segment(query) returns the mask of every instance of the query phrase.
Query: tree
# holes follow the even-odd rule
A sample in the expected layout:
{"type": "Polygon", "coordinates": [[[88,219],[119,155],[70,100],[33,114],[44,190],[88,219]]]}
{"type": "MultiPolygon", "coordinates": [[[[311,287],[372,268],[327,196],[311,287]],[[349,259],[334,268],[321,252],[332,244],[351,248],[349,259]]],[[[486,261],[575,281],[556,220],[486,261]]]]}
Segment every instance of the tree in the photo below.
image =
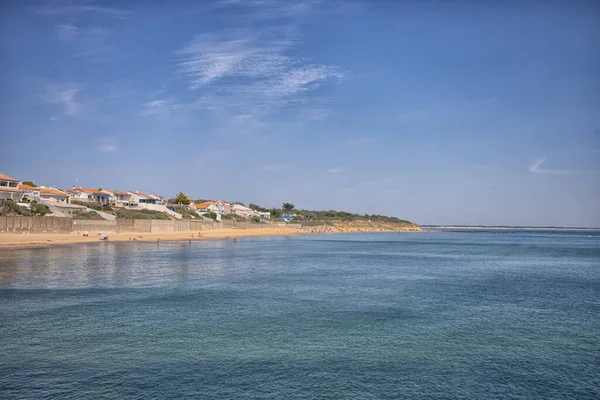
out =
{"type": "Polygon", "coordinates": [[[282,214],[282,210],[274,208],[270,210],[270,214],[272,218],[279,218],[282,214]]]}
{"type": "Polygon", "coordinates": [[[189,205],[190,203],[190,199],[182,192],[181,192],[177,195],[176,200],[177,204],[182,205],[189,205]]]}
{"type": "Polygon", "coordinates": [[[253,210],[261,212],[266,212],[269,210],[265,208],[253,203],[250,203],[248,207],[253,210]]]}
{"type": "Polygon", "coordinates": [[[209,200],[203,199],[198,199],[194,200],[194,203],[200,204],[201,203],[207,202],[209,200]]]}
{"type": "Polygon", "coordinates": [[[37,187],[37,185],[30,181],[25,181],[21,183],[32,187],[37,187]]]}
{"type": "Polygon", "coordinates": [[[284,202],[282,206],[283,210],[288,213],[292,211],[295,207],[294,204],[289,203],[285,202],[284,202]]]}

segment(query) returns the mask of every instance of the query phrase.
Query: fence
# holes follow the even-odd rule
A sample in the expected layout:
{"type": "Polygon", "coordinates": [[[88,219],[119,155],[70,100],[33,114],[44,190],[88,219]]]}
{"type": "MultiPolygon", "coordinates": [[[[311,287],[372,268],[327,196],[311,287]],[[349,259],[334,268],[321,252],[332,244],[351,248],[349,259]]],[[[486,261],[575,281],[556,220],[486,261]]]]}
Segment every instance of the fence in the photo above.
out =
{"type": "Polygon", "coordinates": [[[0,217],[0,233],[59,233],[82,232],[86,231],[92,234],[99,233],[140,232],[152,233],[157,232],[188,232],[228,228],[245,229],[257,229],[281,227],[289,227],[296,228],[302,226],[282,223],[262,224],[247,222],[235,222],[231,220],[227,220],[220,222],[205,222],[197,220],[165,220],[133,219],[99,220],[74,220],[70,218],[31,216],[33,217],[12,216],[10,217],[0,217]]]}

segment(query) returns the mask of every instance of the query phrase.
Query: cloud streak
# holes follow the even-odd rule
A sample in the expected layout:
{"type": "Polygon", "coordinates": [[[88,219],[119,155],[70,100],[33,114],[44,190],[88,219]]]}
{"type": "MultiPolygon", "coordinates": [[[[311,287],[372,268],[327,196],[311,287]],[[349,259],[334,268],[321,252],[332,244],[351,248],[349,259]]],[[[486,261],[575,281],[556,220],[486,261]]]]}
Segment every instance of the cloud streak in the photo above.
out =
{"type": "Polygon", "coordinates": [[[105,153],[109,153],[117,151],[119,149],[116,143],[116,139],[113,137],[105,137],[101,139],[100,147],[99,148],[101,152],[105,153]]]}
{"type": "Polygon", "coordinates": [[[158,100],[154,100],[143,104],[143,111],[139,114],[142,116],[156,116],[168,114],[180,109],[184,106],[171,99],[160,99],[158,100]]]}
{"type": "Polygon", "coordinates": [[[115,46],[108,43],[109,39],[115,32],[112,30],[99,27],[84,28],[70,23],[65,23],[54,26],[56,36],[61,43],[73,47],[75,56],[83,57],[106,58],[115,50],[115,46]]]}
{"type": "Polygon", "coordinates": [[[326,170],[330,173],[339,173],[343,171],[343,169],[341,168],[333,168],[326,170]]]}
{"type": "MultiPolygon", "coordinates": [[[[346,74],[336,66],[322,64],[294,54],[299,38],[296,25],[287,21],[278,26],[269,24],[259,29],[243,27],[199,34],[175,53],[175,74],[187,83],[189,90],[202,94],[195,104],[196,108],[218,113],[225,121],[230,121],[240,115],[249,116],[255,123],[284,111],[300,120],[317,120],[325,118],[328,114],[326,103],[329,99],[328,93],[334,84],[342,82],[346,74]]],[[[221,7],[250,7],[256,11],[289,9],[290,3],[266,0],[246,2],[222,2],[221,7]]],[[[307,12],[319,2],[300,2],[293,2],[298,8],[306,7],[307,12]]],[[[226,130],[236,129],[231,127],[226,130]]]]}
{"type": "Polygon", "coordinates": [[[94,14],[117,18],[124,18],[133,15],[133,11],[125,9],[113,7],[107,7],[96,5],[92,2],[88,2],[88,4],[60,4],[61,2],[53,4],[48,4],[47,6],[38,8],[33,11],[39,14],[50,15],[73,14],[91,13],[94,14]]]}
{"type": "Polygon", "coordinates": [[[537,160],[529,166],[529,171],[533,173],[542,174],[594,174],[597,172],[586,170],[565,170],[545,169],[541,168],[542,164],[543,164],[547,161],[547,157],[544,157],[537,160]]]}
{"type": "Polygon", "coordinates": [[[71,117],[77,116],[81,110],[81,105],[77,99],[80,89],[77,85],[69,84],[62,85],[60,84],[50,84],[46,86],[46,90],[41,99],[47,104],[60,105],[63,110],[63,115],[71,117]]]}

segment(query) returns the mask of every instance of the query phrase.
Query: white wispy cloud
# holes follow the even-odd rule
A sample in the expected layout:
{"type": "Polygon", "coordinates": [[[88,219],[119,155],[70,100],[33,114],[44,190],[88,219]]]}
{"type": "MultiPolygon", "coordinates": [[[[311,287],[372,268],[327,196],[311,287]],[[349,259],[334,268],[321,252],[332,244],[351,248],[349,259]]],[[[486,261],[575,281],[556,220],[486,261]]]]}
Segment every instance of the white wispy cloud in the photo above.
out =
{"type": "Polygon", "coordinates": [[[273,114],[286,107],[294,110],[311,109],[308,118],[313,119],[323,118],[328,114],[323,105],[323,95],[317,91],[329,84],[341,82],[345,74],[338,67],[311,62],[293,55],[293,51],[298,39],[284,28],[266,28],[261,30],[245,29],[228,30],[215,33],[200,34],[176,53],[177,73],[187,81],[190,91],[202,91],[202,95],[197,104],[211,110],[227,114],[228,118],[240,114],[249,115],[256,119],[273,114]]]}
{"type": "Polygon", "coordinates": [[[343,171],[343,169],[341,168],[330,168],[332,169],[328,169],[327,172],[332,173],[339,173],[343,171]]]}
{"type": "Polygon", "coordinates": [[[67,1],[52,1],[41,7],[35,8],[34,11],[39,14],[52,15],[89,13],[118,18],[124,18],[133,15],[133,11],[126,9],[114,7],[108,7],[101,5],[101,2],[93,1],[67,1]]]}
{"type": "MultiPolygon", "coordinates": [[[[260,19],[283,18],[299,18],[308,14],[319,6],[321,7],[328,4],[323,0],[222,0],[218,3],[223,7],[232,7],[243,8],[245,18],[260,19]]],[[[337,2],[338,7],[341,3],[337,2]]]]}
{"type": "Polygon", "coordinates": [[[146,116],[153,116],[169,114],[176,110],[182,109],[183,105],[171,99],[161,99],[157,100],[154,100],[143,104],[143,110],[139,115],[146,116]]]}
{"type": "Polygon", "coordinates": [[[284,167],[283,165],[275,164],[271,164],[267,165],[264,165],[259,168],[260,170],[267,171],[274,171],[283,169],[284,167]]]}
{"type": "Polygon", "coordinates": [[[58,40],[74,49],[74,56],[83,56],[99,58],[107,58],[117,48],[109,42],[109,38],[115,34],[113,30],[100,27],[83,27],[68,23],[63,23],[55,26],[55,33],[58,40]]]}
{"type": "Polygon", "coordinates": [[[529,171],[533,173],[544,174],[594,174],[598,172],[587,170],[568,170],[546,169],[540,168],[547,160],[547,156],[539,159],[532,163],[529,167],[529,171]]]}
{"type": "Polygon", "coordinates": [[[45,89],[45,93],[41,96],[43,101],[48,104],[53,104],[61,106],[63,111],[63,115],[71,117],[78,115],[81,110],[81,104],[78,102],[77,97],[81,89],[78,85],[72,84],[48,84],[45,89]]]}
{"type": "Polygon", "coordinates": [[[99,148],[101,152],[108,153],[117,151],[119,149],[117,145],[116,139],[113,137],[104,137],[100,139],[100,144],[99,148]]]}

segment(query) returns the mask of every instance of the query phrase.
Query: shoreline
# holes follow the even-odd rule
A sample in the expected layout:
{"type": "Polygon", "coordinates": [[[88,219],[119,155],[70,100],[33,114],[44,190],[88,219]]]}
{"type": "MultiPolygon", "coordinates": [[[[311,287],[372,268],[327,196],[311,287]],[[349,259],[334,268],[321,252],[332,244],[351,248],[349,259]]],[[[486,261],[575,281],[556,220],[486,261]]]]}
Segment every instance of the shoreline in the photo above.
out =
{"type": "Polygon", "coordinates": [[[360,229],[331,229],[331,227],[321,228],[282,228],[243,229],[227,228],[223,229],[207,230],[199,232],[163,232],[147,233],[133,232],[107,233],[108,241],[100,240],[99,234],[91,234],[87,236],[77,232],[58,234],[60,233],[6,233],[0,234],[0,251],[39,248],[47,248],[57,245],[74,245],[84,243],[122,242],[153,243],[160,241],[168,242],[189,241],[196,241],[222,239],[228,240],[246,237],[279,236],[291,236],[317,234],[346,233],[373,233],[396,232],[411,232],[407,230],[373,230],[369,231],[360,229]]]}

